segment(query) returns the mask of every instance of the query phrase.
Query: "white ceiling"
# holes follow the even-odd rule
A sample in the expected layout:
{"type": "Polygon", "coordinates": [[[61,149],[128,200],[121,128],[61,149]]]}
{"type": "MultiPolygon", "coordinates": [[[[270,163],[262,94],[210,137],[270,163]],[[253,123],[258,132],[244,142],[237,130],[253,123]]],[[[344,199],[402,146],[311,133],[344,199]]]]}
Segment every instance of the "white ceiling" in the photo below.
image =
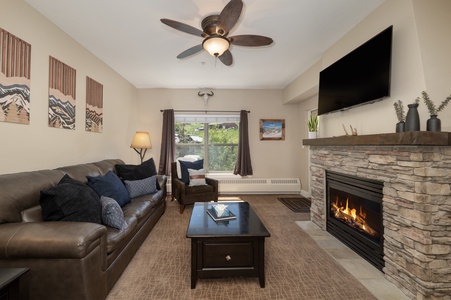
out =
{"type": "Polygon", "coordinates": [[[252,48],[237,46],[230,47],[235,62],[228,68],[205,51],[181,60],[175,58],[179,53],[202,42],[202,38],[178,31],[161,23],[160,18],[167,18],[188,24],[201,30],[200,24],[203,18],[212,14],[219,14],[229,0],[32,0],[24,0],[138,88],[167,88],[260,89],[264,88],[281,89],[285,87],[314,63],[320,59],[323,52],[381,4],[385,0],[243,0],[244,6],[242,14],[236,26],[231,31],[229,35],[254,34],[267,36],[273,38],[274,42],[271,46],[252,48]]]}

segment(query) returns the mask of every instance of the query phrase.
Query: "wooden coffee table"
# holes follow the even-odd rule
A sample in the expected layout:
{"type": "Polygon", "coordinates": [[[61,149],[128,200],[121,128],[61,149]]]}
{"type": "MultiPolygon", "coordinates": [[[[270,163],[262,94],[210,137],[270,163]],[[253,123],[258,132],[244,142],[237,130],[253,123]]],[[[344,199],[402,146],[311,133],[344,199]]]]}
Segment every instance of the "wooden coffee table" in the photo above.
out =
{"type": "Polygon", "coordinates": [[[198,278],[229,277],[235,276],[248,277],[258,277],[261,289],[265,287],[264,254],[265,256],[264,246],[265,238],[270,236],[270,234],[253,210],[249,203],[245,202],[219,202],[222,204],[226,204],[231,212],[235,214],[237,218],[233,220],[215,222],[205,211],[216,203],[212,202],[208,203],[200,202],[195,203],[186,234],[187,238],[191,238],[191,288],[195,289],[198,278]]]}

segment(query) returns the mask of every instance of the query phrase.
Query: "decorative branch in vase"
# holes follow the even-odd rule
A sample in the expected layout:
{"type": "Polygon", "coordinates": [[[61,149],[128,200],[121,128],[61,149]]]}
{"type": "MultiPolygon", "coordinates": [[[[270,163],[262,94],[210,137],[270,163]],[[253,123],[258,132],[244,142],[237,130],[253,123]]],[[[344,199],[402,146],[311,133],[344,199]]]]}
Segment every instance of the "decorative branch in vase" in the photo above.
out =
{"type": "Polygon", "coordinates": [[[406,117],[403,104],[401,100],[398,100],[398,101],[394,103],[394,106],[398,122],[396,125],[396,132],[404,132],[405,130],[405,121],[406,117]]]}
{"type": "MultiPolygon", "coordinates": [[[[437,114],[444,109],[451,100],[451,95],[449,96],[437,107],[436,106],[430,98],[426,91],[422,91],[422,97],[430,115],[430,119],[427,120],[427,131],[436,131],[440,132],[441,130],[441,120],[437,118],[437,114]]],[[[419,98],[417,98],[418,100],[419,102],[419,98]]]]}

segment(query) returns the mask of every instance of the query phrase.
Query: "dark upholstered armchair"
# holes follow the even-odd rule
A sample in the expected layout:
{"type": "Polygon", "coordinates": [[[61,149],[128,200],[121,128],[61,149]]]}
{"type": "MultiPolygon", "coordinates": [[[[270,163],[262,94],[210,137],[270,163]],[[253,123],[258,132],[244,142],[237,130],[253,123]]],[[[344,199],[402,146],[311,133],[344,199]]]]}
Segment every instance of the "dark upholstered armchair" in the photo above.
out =
{"type": "Polygon", "coordinates": [[[180,213],[183,213],[185,205],[192,204],[195,202],[199,202],[218,201],[218,180],[210,178],[205,178],[207,185],[193,186],[186,185],[182,180],[180,180],[177,174],[177,163],[172,161],[171,167],[172,201],[175,199],[179,202],[180,206],[180,213]]]}

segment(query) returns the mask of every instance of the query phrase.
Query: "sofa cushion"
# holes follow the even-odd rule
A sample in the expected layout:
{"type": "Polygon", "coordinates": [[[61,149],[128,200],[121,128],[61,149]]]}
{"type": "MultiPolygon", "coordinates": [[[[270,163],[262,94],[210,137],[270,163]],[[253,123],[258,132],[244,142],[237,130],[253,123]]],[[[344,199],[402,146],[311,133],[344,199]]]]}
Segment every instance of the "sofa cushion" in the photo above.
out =
{"type": "Polygon", "coordinates": [[[190,180],[189,184],[190,186],[194,186],[205,185],[206,183],[205,175],[205,171],[204,169],[196,170],[192,169],[188,169],[189,175],[189,180],[190,180]]]}
{"type": "Polygon", "coordinates": [[[121,230],[125,224],[124,215],[123,211],[117,202],[113,199],[105,196],[101,196],[100,199],[102,206],[102,213],[101,215],[102,219],[102,223],[108,226],[121,230]]]}
{"type": "Polygon", "coordinates": [[[101,223],[101,204],[99,199],[95,192],[93,193],[92,189],[83,184],[63,182],[58,184],[57,186],[40,192],[40,203],[42,211],[42,216],[44,221],[67,221],[101,223]]]}
{"type": "Polygon", "coordinates": [[[122,180],[139,180],[147,178],[152,176],[157,175],[155,164],[153,158],[151,158],[139,165],[119,164],[115,165],[117,172],[119,176],[122,180]]]}
{"type": "Polygon", "coordinates": [[[139,180],[125,180],[124,182],[125,186],[127,189],[130,197],[133,198],[143,195],[157,192],[157,176],[155,175],[153,176],[139,180]]]}
{"type": "Polygon", "coordinates": [[[137,217],[133,216],[128,217],[124,215],[125,223],[121,230],[117,230],[113,228],[107,227],[107,255],[115,251],[121,251],[126,246],[129,241],[135,237],[137,225],[137,217]]]}
{"type": "Polygon", "coordinates": [[[97,176],[95,177],[87,176],[88,181],[88,185],[100,196],[104,196],[112,198],[118,202],[121,207],[128,203],[130,199],[128,192],[124,185],[117,175],[110,171],[104,176],[97,176]]]}
{"type": "Polygon", "coordinates": [[[204,161],[202,158],[201,160],[199,160],[191,162],[187,161],[182,161],[181,159],[180,163],[182,176],[181,180],[186,184],[189,184],[189,174],[188,169],[199,170],[199,169],[203,169],[203,165],[204,161]]]}

